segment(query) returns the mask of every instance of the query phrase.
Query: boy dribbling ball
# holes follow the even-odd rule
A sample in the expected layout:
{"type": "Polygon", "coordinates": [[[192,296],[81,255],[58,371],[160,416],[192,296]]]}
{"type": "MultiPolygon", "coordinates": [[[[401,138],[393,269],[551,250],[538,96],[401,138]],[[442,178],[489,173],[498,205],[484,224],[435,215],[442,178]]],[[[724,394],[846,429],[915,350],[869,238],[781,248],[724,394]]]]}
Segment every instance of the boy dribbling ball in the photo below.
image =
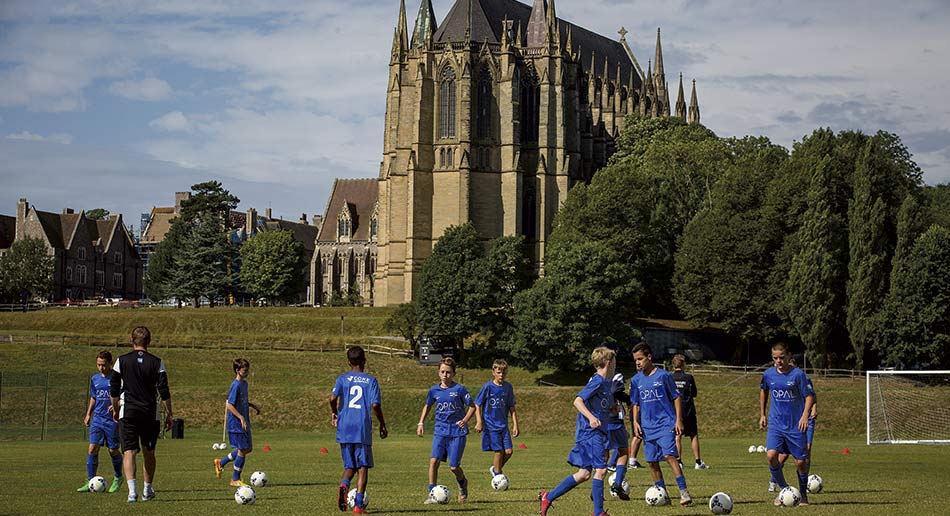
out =
{"type": "Polygon", "coordinates": [[[119,448],[119,434],[117,422],[113,419],[113,410],[110,395],[110,385],[112,373],[112,354],[108,351],[102,351],[97,354],[96,365],[98,372],[90,377],[90,397],[84,420],[84,425],[89,428],[89,443],[86,463],[87,481],[76,492],[89,492],[89,480],[96,476],[99,463],[99,451],[101,446],[105,445],[108,450],[114,470],[114,479],[107,492],[114,493],[121,487],[123,458],[119,448]]]}
{"type": "Polygon", "coordinates": [[[246,359],[238,358],[233,360],[232,365],[236,378],[232,381],[226,403],[227,412],[227,425],[230,445],[234,449],[223,458],[214,460],[214,469],[216,477],[220,478],[224,466],[233,461],[233,471],[230,487],[239,487],[247,485],[241,480],[241,476],[247,455],[253,451],[251,424],[249,414],[249,408],[253,408],[260,415],[259,407],[248,401],[248,377],[250,365],[246,359]]]}
{"type": "Polygon", "coordinates": [[[515,407],[515,398],[512,385],[505,380],[508,367],[507,362],[502,359],[494,360],[492,368],[493,379],[483,385],[475,399],[476,413],[476,421],[475,431],[482,434],[482,451],[493,451],[493,462],[489,469],[489,473],[492,478],[503,473],[503,467],[511,459],[513,452],[512,437],[519,437],[519,431],[515,407]],[[509,432],[508,421],[509,412],[513,421],[509,432]]]}

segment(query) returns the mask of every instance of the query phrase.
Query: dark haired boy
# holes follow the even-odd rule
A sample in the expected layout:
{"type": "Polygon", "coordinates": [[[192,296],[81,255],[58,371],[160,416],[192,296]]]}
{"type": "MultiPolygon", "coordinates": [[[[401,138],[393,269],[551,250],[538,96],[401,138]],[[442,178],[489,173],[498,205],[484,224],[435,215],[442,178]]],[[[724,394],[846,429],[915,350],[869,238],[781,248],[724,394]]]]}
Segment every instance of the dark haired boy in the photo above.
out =
{"type": "Polygon", "coordinates": [[[87,483],[77,489],[77,492],[89,492],[88,480],[96,476],[99,462],[99,451],[101,446],[105,445],[109,452],[114,470],[114,479],[107,492],[114,493],[120,488],[122,477],[122,455],[119,449],[119,437],[118,426],[113,417],[110,395],[110,385],[112,373],[112,354],[108,351],[100,351],[97,356],[96,365],[98,372],[90,378],[90,397],[84,420],[84,425],[89,428],[89,445],[86,463],[87,477],[87,483]]]}
{"type": "Polygon", "coordinates": [[[224,466],[233,461],[233,471],[230,487],[240,487],[246,485],[241,479],[242,473],[247,455],[253,451],[252,442],[252,432],[249,414],[249,408],[254,408],[256,414],[260,414],[259,407],[248,401],[248,384],[247,380],[250,364],[246,359],[238,358],[233,360],[232,365],[235,374],[235,378],[230,387],[226,404],[227,412],[227,427],[232,451],[224,457],[214,461],[214,469],[216,477],[220,478],[224,466]]]}
{"type": "Polygon", "coordinates": [[[386,439],[388,432],[381,407],[380,389],[376,378],[364,372],[366,361],[365,351],[357,345],[347,349],[347,358],[351,371],[338,376],[329,398],[329,404],[332,414],[331,421],[336,430],[336,442],[340,444],[343,466],[343,475],[338,489],[337,506],[342,511],[347,511],[347,498],[352,478],[357,475],[357,484],[353,514],[366,514],[364,496],[368,479],[368,470],[374,466],[372,447],[372,425],[371,410],[375,413],[379,426],[380,439],[386,439]]]}

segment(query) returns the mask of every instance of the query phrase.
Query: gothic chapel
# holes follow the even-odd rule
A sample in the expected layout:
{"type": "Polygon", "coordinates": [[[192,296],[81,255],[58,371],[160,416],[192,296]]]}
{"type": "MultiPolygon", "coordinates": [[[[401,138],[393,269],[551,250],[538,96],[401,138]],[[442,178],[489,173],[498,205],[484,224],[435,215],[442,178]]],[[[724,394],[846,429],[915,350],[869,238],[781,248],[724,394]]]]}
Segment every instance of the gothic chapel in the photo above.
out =
{"type": "MultiPolygon", "coordinates": [[[[386,106],[383,152],[372,221],[379,229],[372,244],[375,273],[369,267],[364,278],[354,278],[358,283],[369,282],[372,299],[363,302],[380,306],[410,302],[418,292],[422,265],[447,227],[470,222],[485,241],[504,235],[523,234],[532,246],[537,268],[543,270],[546,243],[557,211],[572,186],[580,181],[589,182],[593,174],[606,164],[627,114],[657,117],[677,116],[698,124],[700,117],[694,82],[690,105],[686,107],[681,76],[676,104],[671,105],[658,28],[655,53],[645,73],[626,41],[623,28],[615,41],[558,18],[554,1],[535,0],[532,7],[513,0],[457,0],[439,25],[430,0],[422,0],[414,23],[408,27],[405,0],[401,0],[391,51],[386,106]]],[[[324,285],[333,285],[333,270],[321,270],[324,285]]],[[[328,212],[324,224],[342,219],[328,212]]]]}

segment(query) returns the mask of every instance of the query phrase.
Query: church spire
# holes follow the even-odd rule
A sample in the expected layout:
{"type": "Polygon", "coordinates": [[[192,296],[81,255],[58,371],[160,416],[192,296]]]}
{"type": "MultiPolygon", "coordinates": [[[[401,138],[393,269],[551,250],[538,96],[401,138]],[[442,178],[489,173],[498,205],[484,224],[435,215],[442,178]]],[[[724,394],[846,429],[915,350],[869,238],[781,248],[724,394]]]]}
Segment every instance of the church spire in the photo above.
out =
{"type": "Polygon", "coordinates": [[[547,29],[551,43],[557,48],[560,44],[559,24],[556,17],[555,0],[550,0],[549,3],[547,13],[547,29]]]}
{"type": "Polygon", "coordinates": [[[468,0],[467,18],[465,34],[464,40],[468,43],[471,42],[472,28],[472,0],[468,0]]]}
{"type": "Polygon", "coordinates": [[[657,31],[656,48],[655,53],[655,57],[654,61],[656,65],[655,74],[657,75],[661,82],[665,82],[665,74],[664,69],[661,43],[660,28],[658,27],[657,31]]]}
{"type": "Polygon", "coordinates": [[[428,39],[437,31],[437,23],[432,6],[431,0],[422,0],[420,6],[416,19],[412,39],[412,47],[417,48],[424,48],[428,46],[428,39]]]}
{"type": "Polygon", "coordinates": [[[699,108],[696,90],[696,83],[695,78],[692,82],[692,88],[691,99],[689,108],[688,121],[689,124],[700,124],[700,110],[699,108]]]}
{"type": "Polygon", "coordinates": [[[527,29],[527,39],[526,46],[535,48],[544,46],[548,37],[547,6],[545,0],[535,0],[528,20],[527,29]]]}
{"type": "Polygon", "coordinates": [[[682,78],[682,73],[680,73],[679,78],[678,95],[675,107],[675,116],[684,120],[686,120],[687,114],[687,110],[684,93],[682,78]]]}
{"type": "Polygon", "coordinates": [[[400,0],[400,9],[398,22],[394,32],[392,51],[393,62],[403,58],[407,52],[409,47],[408,43],[407,24],[405,4],[405,0],[400,0]]]}

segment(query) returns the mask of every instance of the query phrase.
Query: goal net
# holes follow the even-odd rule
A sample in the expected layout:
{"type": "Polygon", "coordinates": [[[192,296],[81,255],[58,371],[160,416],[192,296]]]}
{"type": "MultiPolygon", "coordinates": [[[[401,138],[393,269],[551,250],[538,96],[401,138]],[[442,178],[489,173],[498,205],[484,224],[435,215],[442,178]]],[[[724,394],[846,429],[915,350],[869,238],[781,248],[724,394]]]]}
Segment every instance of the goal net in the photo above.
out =
{"type": "Polygon", "coordinates": [[[867,444],[950,444],[950,371],[867,371],[866,382],[867,412],[866,416],[867,434],[867,444]]]}

